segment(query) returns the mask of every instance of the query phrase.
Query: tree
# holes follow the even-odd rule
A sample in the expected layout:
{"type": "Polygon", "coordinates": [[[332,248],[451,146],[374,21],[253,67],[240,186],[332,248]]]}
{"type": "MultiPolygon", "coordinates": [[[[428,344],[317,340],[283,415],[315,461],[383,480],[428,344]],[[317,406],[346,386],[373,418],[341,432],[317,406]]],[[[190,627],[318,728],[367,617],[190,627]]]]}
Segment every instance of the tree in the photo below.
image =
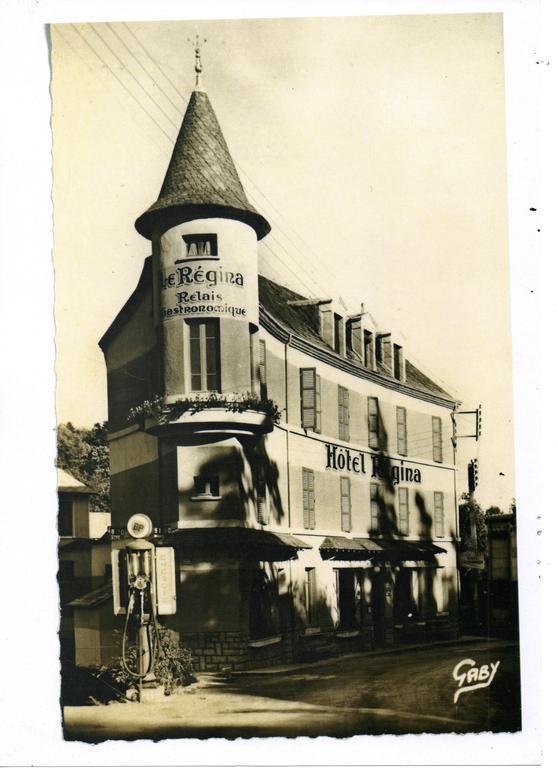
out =
{"type": "Polygon", "coordinates": [[[459,509],[460,530],[463,541],[463,549],[475,550],[480,555],[486,556],[488,543],[488,533],[485,518],[485,514],[481,507],[472,494],[468,493],[463,493],[462,498],[464,503],[460,504],[459,509]]]}
{"type": "Polygon", "coordinates": [[[110,484],[108,434],[107,423],[95,423],[92,428],[77,428],[69,422],[58,426],[57,435],[58,448],[57,457],[57,466],[66,470],[79,480],[92,488],[97,493],[90,499],[93,511],[110,512],[110,484]]]}
{"type": "Polygon", "coordinates": [[[489,517],[503,514],[503,512],[499,507],[495,506],[490,506],[486,511],[486,516],[489,517]]]}

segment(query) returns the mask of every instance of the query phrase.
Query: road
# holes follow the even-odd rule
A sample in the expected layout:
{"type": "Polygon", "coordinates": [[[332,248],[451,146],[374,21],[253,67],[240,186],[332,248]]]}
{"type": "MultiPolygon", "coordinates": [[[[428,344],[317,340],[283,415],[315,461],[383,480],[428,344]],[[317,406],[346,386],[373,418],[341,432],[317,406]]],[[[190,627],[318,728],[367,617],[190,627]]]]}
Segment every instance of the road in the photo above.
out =
{"type": "MultiPolygon", "coordinates": [[[[268,673],[239,676],[231,690],[248,694],[319,705],[326,703],[342,712],[366,709],[381,709],[393,715],[405,732],[419,733],[425,730],[434,732],[461,731],[514,731],[520,729],[520,684],[518,646],[508,643],[483,643],[428,647],[423,649],[385,655],[372,654],[335,659],[304,670],[299,669],[277,675],[268,673]],[[452,677],[453,669],[460,660],[473,659],[478,666],[501,661],[490,687],[460,694],[457,704],[452,701],[458,684],[452,677]],[[436,718],[447,718],[456,722],[447,723],[436,718]]],[[[369,730],[359,733],[384,733],[377,722],[371,721],[369,730]]]]}
{"type": "Polygon", "coordinates": [[[492,731],[514,731],[520,729],[520,695],[518,647],[510,643],[483,643],[437,646],[385,654],[372,653],[338,658],[295,668],[239,674],[223,686],[200,685],[157,703],[127,704],[115,703],[108,706],[65,707],[65,738],[94,742],[110,739],[263,736],[348,736],[362,734],[442,733],[492,731]],[[461,694],[456,706],[453,699],[457,684],[452,675],[455,664],[464,659],[472,659],[479,665],[500,662],[490,686],[461,694]]]}

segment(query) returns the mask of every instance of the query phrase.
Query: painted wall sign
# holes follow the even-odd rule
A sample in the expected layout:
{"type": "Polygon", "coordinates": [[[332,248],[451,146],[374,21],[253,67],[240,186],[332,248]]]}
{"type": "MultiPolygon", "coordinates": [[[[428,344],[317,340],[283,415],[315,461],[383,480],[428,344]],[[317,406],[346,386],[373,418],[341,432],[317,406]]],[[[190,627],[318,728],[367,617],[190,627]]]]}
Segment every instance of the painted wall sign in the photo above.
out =
{"type": "Polygon", "coordinates": [[[158,312],[162,321],[212,317],[258,323],[257,248],[254,232],[250,227],[232,220],[207,219],[209,220],[186,222],[171,228],[162,234],[158,246],[154,251],[158,251],[157,266],[158,312]]]}
{"type": "Polygon", "coordinates": [[[364,475],[368,475],[373,478],[390,482],[394,485],[404,482],[417,483],[422,483],[422,477],[420,469],[406,465],[402,459],[397,464],[390,458],[386,456],[368,454],[332,444],[326,443],[326,469],[364,475]]]}
{"type": "Polygon", "coordinates": [[[161,271],[161,315],[163,320],[179,315],[192,317],[207,315],[221,315],[241,319],[247,318],[247,309],[244,305],[244,297],[241,290],[245,284],[245,275],[241,272],[237,272],[201,263],[193,265],[177,265],[173,269],[161,271]]]}

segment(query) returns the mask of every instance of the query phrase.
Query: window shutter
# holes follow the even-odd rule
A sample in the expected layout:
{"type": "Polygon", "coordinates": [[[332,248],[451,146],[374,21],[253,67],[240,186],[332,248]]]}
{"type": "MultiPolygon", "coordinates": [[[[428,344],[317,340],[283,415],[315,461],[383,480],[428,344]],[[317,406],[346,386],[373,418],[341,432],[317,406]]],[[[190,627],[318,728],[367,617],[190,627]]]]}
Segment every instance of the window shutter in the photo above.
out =
{"type": "Polygon", "coordinates": [[[397,452],[401,455],[407,455],[407,413],[405,407],[397,407],[396,411],[397,417],[397,452]]]}
{"type": "Polygon", "coordinates": [[[341,528],[343,532],[351,532],[351,509],[350,486],[350,482],[349,478],[341,477],[340,480],[341,508],[341,528]]]}
{"type": "Polygon", "coordinates": [[[309,474],[307,469],[303,468],[302,470],[303,492],[303,526],[306,530],[310,527],[309,522],[309,511],[310,507],[309,500],[309,474]]]}
{"type": "Polygon", "coordinates": [[[371,525],[371,533],[378,533],[380,528],[379,521],[379,514],[380,510],[379,505],[379,492],[380,488],[378,483],[371,483],[370,488],[370,503],[371,525]]]}
{"type": "Polygon", "coordinates": [[[435,533],[436,537],[444,537],[444,496],[442,492],[434,492],[434,511],[435,533]]]}
{"type": "Polygon", "coordinates": [[[260,394],[263,399],[267,398],[267,377],[266,354],[266,344],[265,340],[259,340],[259,366],[260,394]]]}
{"type": "Polygon", "coordinates": [[[320,434],[321,430],[321,378],[317,373],[315,376],[315,424],[314,431],[320,434]]]}
{"type": "Polygon", "coordinates": [[[263,466],[260,462],[257,467],[256,472],[256,504],[257,522],[264,525],[268,523],[267,494],[267,490],[265,478],[265,471],[263,466]]]}
{"type": "Polygon", "coordinates": [[[303,368],[300,373],[301,379],[301,395],[302,427],[306,429],[315,429],[316,425],[316,372],[315,368],[303,368]]]}
{"type": "Polygon", "coordinates": [[[409,532],[409,518],[408,495],[408,488],[399,488],[399,530],[402,535],[407,535],[409,532]]]}
{"type": "Polygon", "coordinates": [[[337,419],[339,423],[339,440],[345,440],[345,422],[343,410],[343,387],[339,386],[337,388],[337,419]]]}
{"type": "Polygon", "coordinates": [[[338,411],[339,433],[339,438],[346,441],[350,440],[349,419],[349,392],[346,388],[339,385],[338,388],[338,411]]]}
{"type": "Polygon", "coordinates": [[[379,448],[379,411],[378,398],[374,397],[368,397],[368,421],[369,443],[369,447],[374,448],[379,448]]]}
{"type": "Polygon", "coordinates": [[[308,512],[308,526],[311,530],[315,528],[315,492],[314,473],[312,470],[308,470],[308,499],[309,503],[308,512]]]}
{"type": "Polygon", "coordinates": [[[433,450],[433,460],[437,462],[443,462],[442,437],[442,421],[440,417],[432,416],[432,428],[433,450]]]}

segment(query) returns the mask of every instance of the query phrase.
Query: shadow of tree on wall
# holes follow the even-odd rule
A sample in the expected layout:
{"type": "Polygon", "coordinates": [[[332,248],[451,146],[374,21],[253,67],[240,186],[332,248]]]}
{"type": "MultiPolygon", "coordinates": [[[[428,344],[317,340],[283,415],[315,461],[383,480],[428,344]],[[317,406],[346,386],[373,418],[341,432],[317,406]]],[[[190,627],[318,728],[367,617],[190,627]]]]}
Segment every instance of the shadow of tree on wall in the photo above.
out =
{"type": "MultiPolygon", "coordinates": [[[[267,450],[266,436],[237,438],[234,444],[220,445],[220,441],[215,441],[215,454],[196,469],[196,475],[207,478],[219,477],[219,497],[214,500],[208,498],[206,503],[210,506],[210,515],[212,519],[238,520],[239,524],[245,524],[249,519],[249,508],[253,509],[257,503],[259,494],[263,494],[269,509],[269,515],[273,522],[280,523],[284,520],[286,513],[280,490],[280,471],[277,462],[271,459],[267,450]]],[[[185,507],[189,512],[193,511],[191,499],[197,495],[193,476],[190,484],[181,489],[179,496],[179,507],[185,507]]],[[[207,438],[203,444],[207,446],[207,438]]]]}
{"type": "MultiPolygon", "coordinates": [[[[421,490],[415,490],[414,495],[408,493],[409,533],[412,529],[411,514],[413,500],[418,514],[418,541],[422,550],[420,555],[413,554],[410,547],[405,548],[405,541],[414,541],[401,532],[400,519],[398,512],[398,495],[400,486],[395,469],[401,467],[400,463],[393,460],[388,453],[389,435],[380,411],[378,415],[378,451],[375,462],[377,478],[380,482],[381,492],[377,500],[378,515],[376,528],[370,523],[369,538],[386,547],[386,555],[379,554],[372,558],[372,564],[382,570],[374,576],[373,589],[383,589],[391,581],[393,585],[393,614],[395,623],[406,625],[435,618],[440,612],[435,592],[437,560],[434,553],[428,551],[434,543],[434,514],[429,510],[426,497],[421,490]],[[414,597],[409,566],[404,566],[407,561],[414,561],[418,579],[418,602],[414,597]]],[[[452,615],[456,615],[455,585],[451,575],[443,574],[442,590],[447,599],[446,610],[452,615]]],[[[452,542],[456,545],[455,532],[451,530],[452,542]]]]}

